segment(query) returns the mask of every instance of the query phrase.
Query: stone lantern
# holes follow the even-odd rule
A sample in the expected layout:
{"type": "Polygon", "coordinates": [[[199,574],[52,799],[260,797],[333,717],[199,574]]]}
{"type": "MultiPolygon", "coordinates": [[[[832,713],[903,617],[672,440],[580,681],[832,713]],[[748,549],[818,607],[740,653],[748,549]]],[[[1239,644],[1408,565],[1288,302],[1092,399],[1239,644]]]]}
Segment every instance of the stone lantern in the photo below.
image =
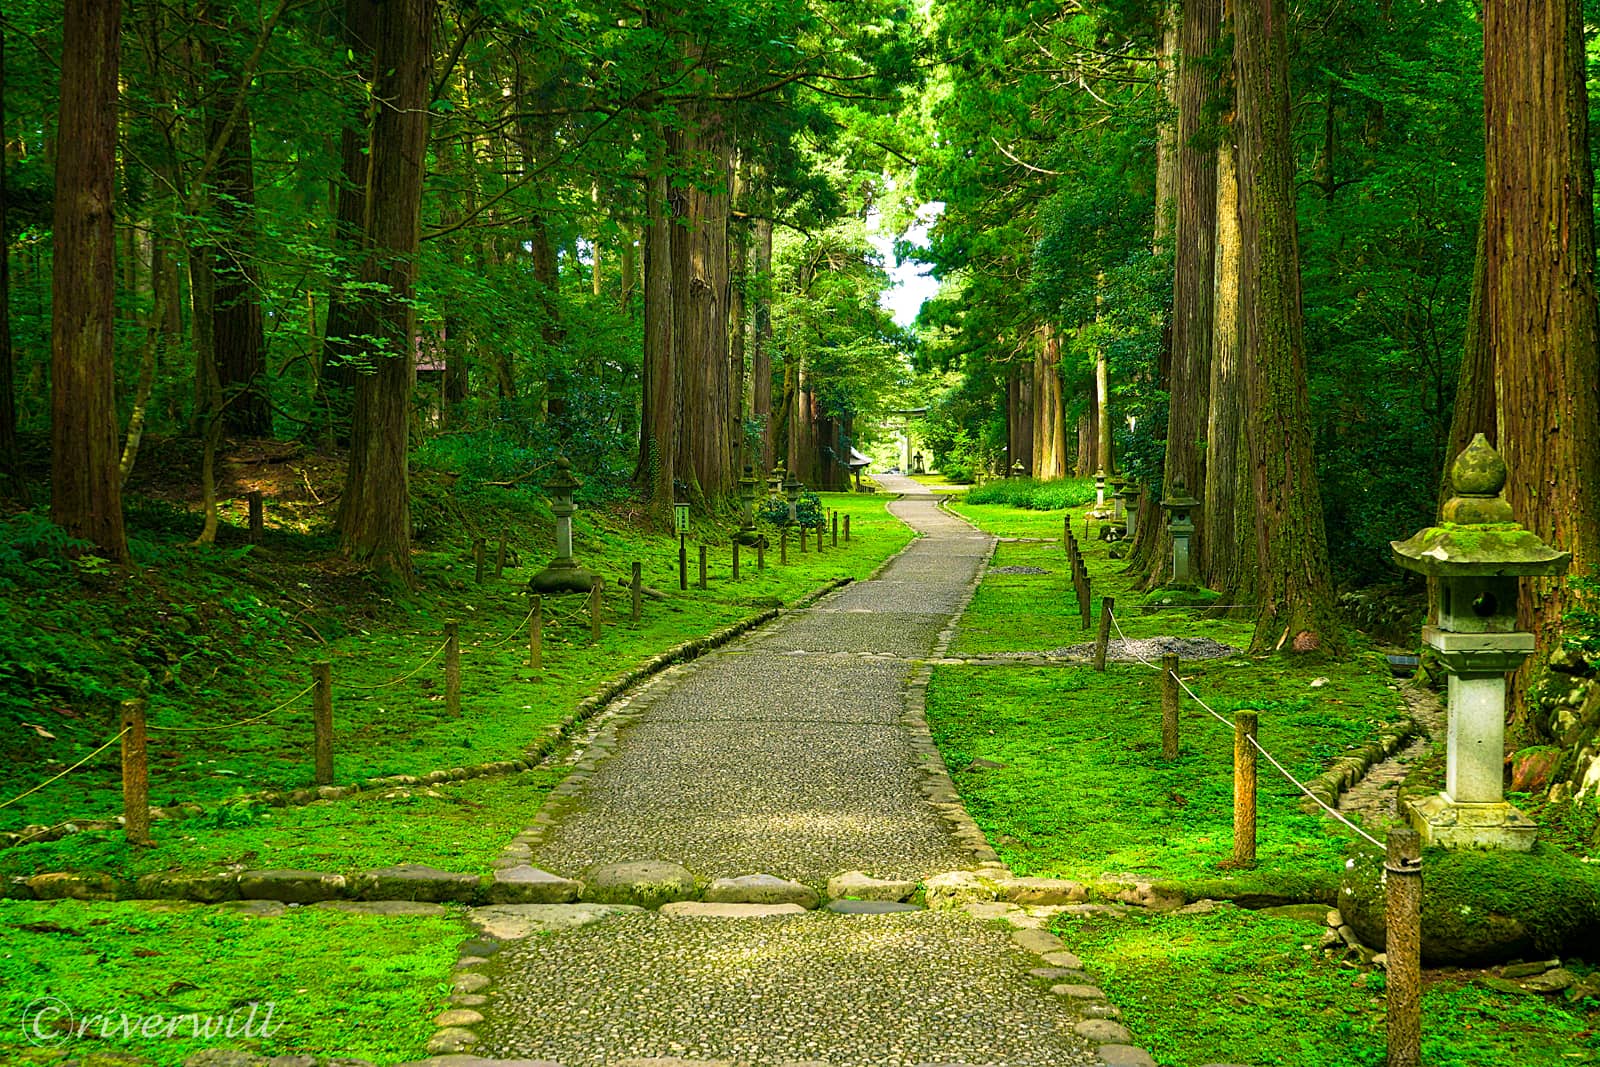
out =
{"type": "Polygon", "coordinates": [[[1125,539],[1132,541],[1136,535],[1136,521],[1138,506],[1138,502],[1142,492],[1141,487],[1131,480],[1124,484],[1118,493],[1117,498],[1123,512],[1125,521],[1125,539]]]}
{"type": "Polygon", "coordinates": [[[1094,478],[1096,493],[1096,509],[1103,508],[1105,503],[1106,474],[1103,468],[1095,470],[1094,478]]]}
{"type": "Polygon", "coordinates": [[[797,507],[801,492],[805,486],[791,473],[787,477],[782,486],[788,506],[788,516],[790,524],[798,523],[797,507]]]}
{"type": "Polygon", "coordinates": [[[1173,482],[1168,497],[1160,501],[1160,506],[1168,512],[1168,529],[1172,539],[1172,572],[1171,587],[1192,588],[1195,584],[1191,569],[1190,546],[1195,528],[1189,512],[1201,503],[1189,494],[1186,484],[1181,477],[1173,482]]]}
{"type": "Polygon", "coordinates": [[[1011,466],[1007,472],[1007,477],[1020,478],[1026,476],[1027,470],[1021,462],[1017,461],[1011,466]]]}
{"type": "Polygon", "coordinates": [[[1112,474],[1107,481],[1113,503],[1113,521],[1119,522],[1124,520],[1124,508],[1125,498],[1122,490],[1128,481],[1120,475],[1112,474]]]}
{"type": "Polygon", "coordinates": [[[754,506],[758,483],[752,465],[746,465],[740,483],[741,524],[737,539],[740,544],[749,545],[755,544],[759,536],[756,532],[754,506]]]}
{"type": "Polygon", "coordinates": [[[1453,495],[1443,506],[1441,523],[1391,545],[1397,565],[1437,579],[1437,624],[1423,628],[1423,641],[1436,651],[1448,674],[1448,721],[1446,791],[1409,804],[1409,818],[1427,844],[1525,851],[1533,847],[1537,825],[1503,800],[1503,780],[1506,673],[1516,669],[1536,647],[1534,634],[1516,631],[1519,577],[1563,575],[1572,559],[1515,522],[1504,492],[1508,466],[1479,433],[1450,467],[1453,495]]]}
{"type": "Polygon", "coordinates": [[[766,479],[767,490],[769,498],[775,499],[779,497],[784,477],[784,469],[781,460],[775,468],[770,471],[766,479]]]}
{"type": "Polygon", "coordinates": [[[556,522],[556,557],[550,564],[530,578],[527,589],[533,594],[588,593],[595,579],[593,573],[580,565],[572,558],[573,548],[572,519],[575,512],[574,493],[582,484],[571,472],[569,459],[562,455],[556,460],[557,474],[543,486],[550,499],[556,522]]]}

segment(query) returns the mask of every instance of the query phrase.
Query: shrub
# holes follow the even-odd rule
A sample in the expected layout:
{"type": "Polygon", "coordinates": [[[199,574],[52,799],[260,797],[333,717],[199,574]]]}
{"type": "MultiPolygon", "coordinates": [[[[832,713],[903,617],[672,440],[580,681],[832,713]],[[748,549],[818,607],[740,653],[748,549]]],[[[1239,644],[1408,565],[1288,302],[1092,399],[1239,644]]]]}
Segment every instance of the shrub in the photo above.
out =
{"type": "Polygon", "coordinates": [[[1008,478],[993,481],[968,491],[967,502],[977,504],[997,504],[1032,510],[1058,510],[1085,504],[1094,498],[1094,487],[1092,479],[1084,478],[1055,479],[1042,481],[1031,478],[1008,478]]]}

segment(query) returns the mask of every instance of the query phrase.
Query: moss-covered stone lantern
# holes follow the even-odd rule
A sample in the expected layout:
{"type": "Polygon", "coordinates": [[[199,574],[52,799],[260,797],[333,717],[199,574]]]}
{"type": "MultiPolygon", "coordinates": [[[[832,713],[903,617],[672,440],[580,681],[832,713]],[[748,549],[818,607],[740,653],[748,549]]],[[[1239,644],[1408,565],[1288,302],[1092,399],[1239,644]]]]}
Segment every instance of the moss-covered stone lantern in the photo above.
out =
{"type": "Polygon", "coordinates": [[[1138,507],[1138,502],[1142,492],[1141,488],[1137,483],[1130,480],[1120,487],[1117,497],[1125,521],[1124,532],[1125,539],[1131,541],[1136,537],[1137,525],[1136,519],[1138,507]]]}
{"type": "Polygon", "coordinates": [[[1108,490],[1113,503],[1113,522],[1124,522],[1125,508],[1125,498],[1123,492],[1127,479],[1120,475],[1114,474],[1107,479],[1108,490]]]}
{"type": "Polygon", "coordinates": [[[1504,800],[1503,781],[1506,673],[1517,668],[1535,648],[1534,634],[1516,631],[1519,577],[1562,575],[1570,563],[1570,553],[1557,551],[1515,521],[1503,491],[1509,473],[1502,458],[1479,433],[1455,460],[1450,471],[1453,495],[1443,506],[1441,523],[1391,545],[1397,565],[1437,579],[1437,624],[1423,628],[1423,641],[1436,651],[1448,674],[1448,729],[1445,792],[1410,803],[1409,818],[1427,843],[1443,846],[1527,850],[1533,847],[1536,824],[1504,800]]]}
{"type": "Polygon", "coordinates": [[[582,483],[572,474],[568,457],[562,456],[556,460],[557,474],[543,486],[551,502],[556,522],[556,555],[550,564],[529,579],[528,588],[530,592],[539,594],[588,593],[592,587],[594,574],[573,560],[572,518],[575,513],[574,494],[582,483]]]}
{"type": "Polygon", "coordinates": [[[1096,509],[1103,508],[1105,503],[1105,495],[1107,476],[1103,468],[1095,470],[1094,478],[1096,493],[1096,509]]]}
{"type": "Polygon", "coordinates": [[[784,475],[784,468],[781,460],[769,473],[766,480],[769,498],[776,499],[780,496],[784,475]]]}
{"type": "Polygon", "coordinates": [[[1201,503],[1190,495],[1184,480],[1180,477],[1175,479],[1166,498],[1160,501],[1160,506],[1168,512],[1168,528],[1172,541],[1171,559],[1172,567],[1172,579],[1168,585],[1179,588],[1191,588],[1195,586],[1191,563],[1190,549],[1195,527],[1189,513],[1201,503]]]}
{"type": "Polygon", "coordinates": [[[755,526],[755,513],[754,508],[758,483],[752,466],[746,464],[740,484],[741,526],[736,538],[741,545],[754,545],[759,538],[755,526]]]}
{"type": "Polygon", "coordinates": [[[1007,477],[1014,478],[1021,478],[1026,476],[1027,472],[1027,468],[1018,460],[1007,470],[1007,477]]]}
{"type": "Polygon", "coordinates": [[[791,472],[783,483],[783,488],[788,507],[788,517],[790,524],[798,523],[798,504],[801,492],[804,488],[804,484],[797,479],[791,472]]]}

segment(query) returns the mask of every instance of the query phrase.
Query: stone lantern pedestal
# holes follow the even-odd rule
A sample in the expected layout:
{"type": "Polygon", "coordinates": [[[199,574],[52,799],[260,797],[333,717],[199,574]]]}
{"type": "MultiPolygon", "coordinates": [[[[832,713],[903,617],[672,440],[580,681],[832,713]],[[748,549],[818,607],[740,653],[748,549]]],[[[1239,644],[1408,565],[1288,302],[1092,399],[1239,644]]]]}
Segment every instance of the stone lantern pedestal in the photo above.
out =
{"type": "Polygon", "coordinates": [[[1480,433],[1454,462],[1450,471],[1454,496],[1443,505],[1441,523],[1391,545],[1398,566],[1438,579],[1437,624],[1423,629],[1423,641],[1435,650],[1448,673],[1448,737],[1446,790],[1438,795],[1410,802],[1408,816],[1426,843],[1445,847],[1530,850],[1535,842],[1536,824],[1504,800],[1503,781],[1506,673],[1517,668],[1535,648],[1534,634],[1516,631],[1518,577],[1562,575],[1570,564],[1570,553],[1559,552],[1516,522],[1502,492],[1507,479],[1506,463],[1480,433]]]}
{"type": "Polygon", "coordinates": [[[1110,494],[1113,504],[1113,522],[1123,522],[1125,517],[1125,501],[1124,488],[1128,481],[1119,475],[1114,475],[1109,478],[1107,483],[1110,490],[1110,494]]]}
{"type": "Polygon", "coordinates": [[[785,479],[782,486],[788,507],[788,519],[790,524],[798,524],[797,508],[800,495],[805,486],[790,473],[785,479]]]}
{"type": "Polygon", "coordinates": [[[1185,483],[1180,478],[1172,486],[1169,496],[1160,501],[1160,506],[1168,512],[1168,529],[1172,539],[1171,557],[1172,577],[1169,586],[1182,589],[1194,588],[1196,584],[1193,574],[1190,547],[1195,528],[1189,512],[1201,503],[1189,494],[1185,483]]]}
{"type": "Polygon", "coordinates": [[[1094,475],[1094,479],[1096,492],[1096,509],[1104,508],[1105,502],[1107,475],[1103,469],[1097,469],[1094,475]]]}
{"type": "Polygon", "coordinates": [[[752,466],[746,464],[740,483],[741,526],[736,536],[737,543],[744,545],[754,545],[760,539],[755,527],[755,500],[758,483],[752,466]]]}
{"type": "Polygon", "coordinates": [[[595,577],[592,572],[578,564],[573,558],[572,518],[575,513],[574,493],[582,484],[572,475],[568,459],[563,455],[557,459],[557,473],[544,487],[551,501],[556,523],[556,555],[550,564],[530,578],[528,584],[529,592],[544,595],[568,593],[589,593],[595,577]]]}
{"type": "Polygon", "coordinates": [[[1137,531],[1137,519],[1138,503],[1143,491],[1137,483],[1129,481],[1120,488],[1117,495],[1118,509],[1122,514],[1125,522],[1124,537],[1130,541],[1135,539],[1137,531]]]}

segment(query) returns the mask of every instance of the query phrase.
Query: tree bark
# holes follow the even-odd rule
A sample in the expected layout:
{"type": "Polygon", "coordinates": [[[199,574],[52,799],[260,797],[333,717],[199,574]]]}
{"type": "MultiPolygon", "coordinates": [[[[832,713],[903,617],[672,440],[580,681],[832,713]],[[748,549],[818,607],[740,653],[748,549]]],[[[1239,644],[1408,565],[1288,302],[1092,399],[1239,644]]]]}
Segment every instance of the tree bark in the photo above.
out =
{"type": "MultiPolygon", "coordinates": [[[[757,218],[753,225],[754,237],[752,255],[756,297],[751,342],[752,414],[762,427],[761,452],[758,465],[762,474],[769,472],[774,466],[774,441],[771,350],[772,336],[771,302],[772,224],[770,218],[757,218]]],[[[763,200],[770,204],[770,191],[764,191],[763,200]]]]}
{"type": "MultiPolygon", "coordinates": [[[[6,158],[4,137],[0,135],[0,498],[25,502],[27,493],[17,438],[17,414],[15,398],[14,362],[9,311],[10,292],[9,246],[6,213],[6,158]]],[[[5,30],[0,26],[0,131],[5,130],[5,30]]]]}
{"type": "MultiPolygon", "coordinates": [[[[1600,352],[1597,347],[1593,194],[1582,7],[1574,0],[1545,0],[1533,3],[1488,0],[1484,8],[1485,125],[1486,139],[1482,297],[1474,342],[1494,353],[1498,394],[1496,417],[1500,450],[1511,472],[1506,494],[1517,520],[1573,557],[1571,574],[1588,577],[1600,555],[1600,523],[1594,506],[1600,486],[1600,352]]],[[[1544,651],[1558,641],[1572,595],[1565,579],[1525,579],[1518,624],[1536,634],[1544,651]]],[[[1480,377],[1463,401],[1476,407],[1485,403],[1480,377]]],[[[1523,715],[1528,667],[1512,687],[1523,715]]],[[[1479,374],[1477,353],[1467,352],[1470,373],[1479,374]]]]}
{"type": "MultiPolygon", "coordinates": [[[[1207,585],[1220,591],[1239,591],[1242,571],[1254,566],[1254,552],[1242,553],[1242,548],[1254,546],[1254,515],[1241,506],[1236,492],[1241,471],[1248,469],[1245,422],[1245,385],[1240,373],[1238,319],[1239,275],[1239,233],[1235,157],[1230,135],[1223,138],[1217,151],[1216,236],[1214,255],[1212,352],[1206,433],[1207,440],[1203,510],[1204,524],[1209,534],[1202,543],[1202,571],[1207,585]]],[[[1229,597],[1226,602],[1239,603],[1239,599],[1229,597]]]]}
{"type": "Polygon", "coordinates": [[[1281,0],[1236,0],[1234,10],[1240,236],[1240,359],[1246,373],[1260,593],[1252,650],[1338,655],[1344,642],[1336,610],[1313,454],[1307,392],[1293,179],[1286,7],[1281,0]]]}
{"type": "MultiPolygon", "coordinates": [[[[1169,409],[1163,468],[1164,494],[1204,491],[1207,455],[1204,434],[1207,426],[1214,303],[1217,167],[1216,138],[1205,115],[1219,88],[1212,55],[1218,46],[1221,0],[1188,0],[1182,7],[1179,41],[1176,202],[1174,287],[1169,374],[1169,409]]],[[[1145,583],[1146,589],[1162,585],[1171,578],[1171,538],[1164,523],[1158,525],[1145,583]]],[[[1196,560],[1202,558],[1208,533],[1202,508],[1196,514],[1190,550],[1196,560]]]]}
{"type": "Polygon", "coordinates": [[[113,205],[121,0],[65,0],[53,229],[52,392],[52,519],[72,537],[91,541],[110,559],[129,562],[121,499],[115,406],[114,336],[115,246],[113,205]]]}
{"type": "Polygon", "coordinates": [[[1034,435],[1032,454],[1033,460],[1032,472],[1035,477],[1044,480],[1066,477],[1067,471],[1063,392],[1060,372],[1061,352],[1061,336],[1051,325],[1045,324],[1039,328],[1038,344],[1032,368],[1033,375],[1034,435]]]}
{"type": "Polygon", "coordinates": [[[242,106],[231,131],[224,131],[226,119],[235,106],[232,98],[226,96],[210,116],[210,138],[213,143],[228,133],[217,168],[215,190],[211,197],[220,223],[215,251],[213,312],[218,374],[225,401],[222,420],[230,433],[267,438],[272,432],[272,413],[267,392],[265,342],[260,296],[262,287],[256,262],[255,187],[249,106],[242,106]]]}
{"type": "Polygon", "coordinates": [[[661,515],[667,514],[675,498],[676,462],[676,428],[679,423],[679,375],[674,317],[672,254],[674,231],[669,202],[669,185],[664,169],[650,176],[647,185],[647,223],[644,235],[644,351],[640,454],[635,483],[647,493],[661,515]]]}
{"type": "Polygon", "coordinates": [[[379,10],[376,39],[379,76],[374,91],[383,103],[373,127],[367,254],[362,271],[363,282],[383,287],[371,299],[371,331],[383,350],[372,353],[372,369],[360,375],[356,384],[351,449],[339,520],[342,550],[348,556],[411,585],[408,445],[414,366],[415,316],[412,301],[419,237],[421,193],[426,163],[433,0],[388,0],[379,10]]]}
{"type": "MultiPolygon", "coordinates": [[[[1154,243],[1158,248],[1171,237],[1174,219],[1179,163],[1178,135],[1175,117],[1162,120],[1157,126],[1155,193],[1156,213],[1154,231],[1154,243]]],[[[1177,99],[1177,69],[1179,49],[1179,34],[1177,5],[1163,5],[1158,9],[1162,35],[1157,70],[1164,103],[1175,110],[1177,99]]]]}

